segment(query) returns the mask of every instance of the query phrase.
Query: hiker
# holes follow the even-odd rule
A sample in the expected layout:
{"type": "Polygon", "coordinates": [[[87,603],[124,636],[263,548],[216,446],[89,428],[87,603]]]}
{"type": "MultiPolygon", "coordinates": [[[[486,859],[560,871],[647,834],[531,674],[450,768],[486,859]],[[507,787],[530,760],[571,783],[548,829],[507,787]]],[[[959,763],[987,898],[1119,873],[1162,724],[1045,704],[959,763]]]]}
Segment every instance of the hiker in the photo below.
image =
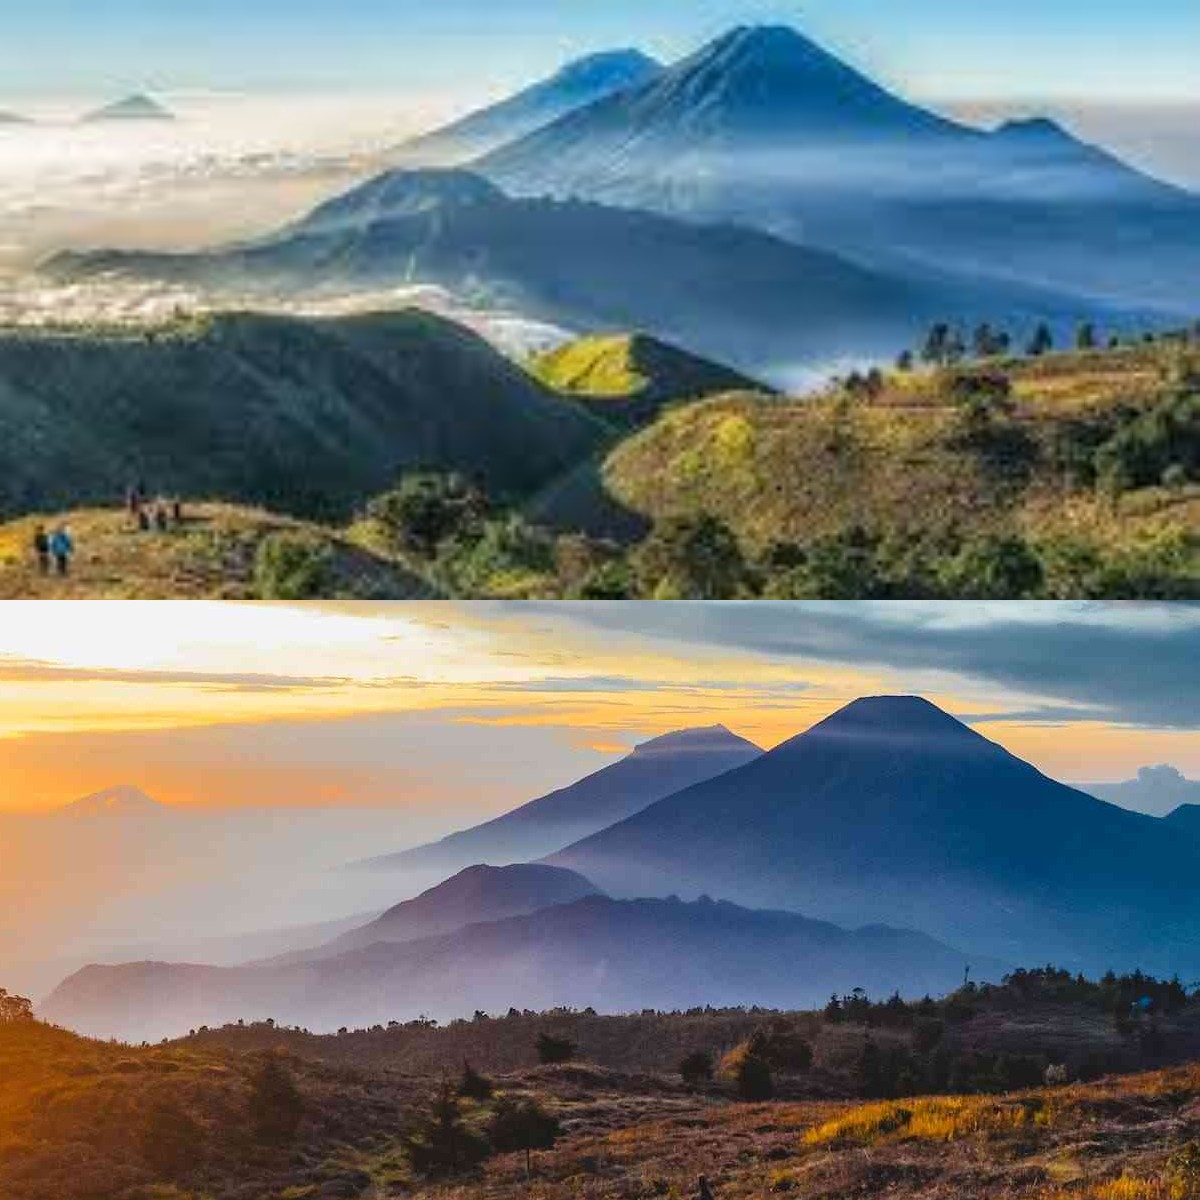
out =
{"type": "Polygon", "coordinates": [[[142,508],[142,498],[137,485],[130,485],[126,490],[125,501],[128,514],[132,517],[136,519],[140,513],[142,508]]]}
{"type": "Polygon", "coordinates": [[[714,1200],[714,1197],[706,1177],[700,1175],[696,1200],[714,1200]]]}
{"type": "Polygon", "coordinates": [[[154,517],[154,525],[156,530],[161,533],[168,531],[169,525],[168,509],[164,501],[160,500],[155,506],[154,517]]]}
{"type": "Polygon", "coordinates": [[[138,507],[136,515],[138,530],[144,533],[149,532],[151,528],[151,523],[150,516],[144,507],[138,507]]]}
{"type": "Polygon", "coordinates": [[[33,548],[41,575],[49,575],[51,564],[50,539],[44,526],[38,525],[35,530],[33,538],[33,548]]]}
{"type": "Polygon", "coordinates": [[[172,521],[177,527],[182,525],[184,520],[182,503],[179,498],[175,498],[172,503],[171,510],[172,521]]]}
{"type": "Polygon", "coordinates": [[[73,540],[66,525],[58,527],[49,539],[48,548],[53,559],[58,574],[63,577],[70,573],[70,561],[75,549],[73,540]]]}

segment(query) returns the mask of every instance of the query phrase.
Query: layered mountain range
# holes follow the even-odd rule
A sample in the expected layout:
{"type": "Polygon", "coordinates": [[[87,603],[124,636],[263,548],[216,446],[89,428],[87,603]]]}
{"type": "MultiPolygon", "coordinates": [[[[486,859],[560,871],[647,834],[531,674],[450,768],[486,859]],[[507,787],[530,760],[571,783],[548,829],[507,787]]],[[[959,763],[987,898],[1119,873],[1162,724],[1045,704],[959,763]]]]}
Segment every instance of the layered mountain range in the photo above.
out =
{"type": "Polygon", "coordinates": [[[450,878],[374,920],[280,959],[232,967],[152,963],[88,967],[62,983],[42,1008],[45,1016],[86,1032],[134,1037],[168,1035],[199,1024],[265,1017],[323,1028],[431,1014],[462,1017],[474,1011],[588,1005],[607,1011],[714,1004],[809,1005],[842,988],[914,994],[949,989],[969,967],[974,978],[998,978],[1009,964],[1054,961],[1078,970],[1134,969],[1192,975],[1200,965],[1197,908],[1200,838],[1180,835],[1179,823],[1127,811],[1054,781],[930,703],[916,697],[874,697],[857,701],[765,754],[721,728],[659,738],[591,778],[439,843],[384,860],[401,890],[408,870],[444,869],[450,878]],[[599,829],[531,865],[549,841],[590,826],[599,829]],[[474,854],[512,860],[510,865],[453,867],[474,854]]]}

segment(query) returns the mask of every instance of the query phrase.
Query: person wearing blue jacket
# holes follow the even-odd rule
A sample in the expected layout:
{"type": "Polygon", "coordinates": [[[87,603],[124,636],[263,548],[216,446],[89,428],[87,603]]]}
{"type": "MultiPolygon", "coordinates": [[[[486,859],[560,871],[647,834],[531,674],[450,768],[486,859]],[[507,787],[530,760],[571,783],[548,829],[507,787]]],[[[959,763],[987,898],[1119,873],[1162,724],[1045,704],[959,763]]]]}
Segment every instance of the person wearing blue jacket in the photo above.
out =
{"type": "Polygon", "coordinates": [[[52,557],[58,574],[62,576],[69,574],[70,562],[75,550],[74,542],[68,529],[65,525],[57,528],[50,537],[49,548],[52,557]]]}

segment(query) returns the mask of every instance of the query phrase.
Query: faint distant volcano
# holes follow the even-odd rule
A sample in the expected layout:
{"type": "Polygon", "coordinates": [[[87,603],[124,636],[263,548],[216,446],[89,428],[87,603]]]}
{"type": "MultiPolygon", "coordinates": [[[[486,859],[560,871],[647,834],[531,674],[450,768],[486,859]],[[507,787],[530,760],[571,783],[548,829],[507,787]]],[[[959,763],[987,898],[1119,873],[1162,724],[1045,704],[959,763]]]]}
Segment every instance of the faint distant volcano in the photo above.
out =
{"type": "Polygon", "coordinates": [[[120,818],[153,815],[166,811],[166,807],[133,785],[119,785],[95,793],[68,804],[57,810],[58,815],[71,818],[120,818]]]}
{"type": "Polygon", "coordinates": [[[136,94],[86,114],[82,119],[83,124],[95,124],[123,122],[170,122],[176,120],[175,115],[164,106],[145,94],[136,94]]]}

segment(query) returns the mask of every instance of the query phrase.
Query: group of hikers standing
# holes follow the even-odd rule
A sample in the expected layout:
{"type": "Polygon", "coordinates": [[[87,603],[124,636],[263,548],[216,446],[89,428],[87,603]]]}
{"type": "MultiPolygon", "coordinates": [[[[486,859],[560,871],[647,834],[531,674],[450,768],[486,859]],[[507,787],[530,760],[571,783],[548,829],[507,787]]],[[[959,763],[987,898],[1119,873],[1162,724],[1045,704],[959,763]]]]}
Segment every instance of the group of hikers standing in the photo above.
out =
{"type": "MultiPolygon", "coordinates": [[[[127,488],[125,495],[125,508],[140,532],[166,532],[183,524],[184,518],[182,502],[178,499],[159,497],[152,503],[145,483],[140,481],[127,488]]],[[[35,528],[32,541],[32,548],[40,573],[46,576],[53,574],[68,576],[76,548],[72,533],[65,523],[50,529],[40,523],[35,528]]]]}
{"type": "Polygon", "coordinates": [[[157,531],[166,532],[173,526],[177,526],[183,523],[182,502],[177,498],[169,501],[161,496],[151,505],[148,490],[144,482],[139,481],[127,488],[125,500],[126,509],[141,532],[157,531]]]}
{"type": "Polygon", "coordinates": [[[34,540],[34,549],[40,570],[43,575],[49,575],[53,571],[62,576],[69,574],[71,560],[75,550],[74,542],[67,525],[59,525],[52,532],[40,525],[35,529],[34,540]]]}

